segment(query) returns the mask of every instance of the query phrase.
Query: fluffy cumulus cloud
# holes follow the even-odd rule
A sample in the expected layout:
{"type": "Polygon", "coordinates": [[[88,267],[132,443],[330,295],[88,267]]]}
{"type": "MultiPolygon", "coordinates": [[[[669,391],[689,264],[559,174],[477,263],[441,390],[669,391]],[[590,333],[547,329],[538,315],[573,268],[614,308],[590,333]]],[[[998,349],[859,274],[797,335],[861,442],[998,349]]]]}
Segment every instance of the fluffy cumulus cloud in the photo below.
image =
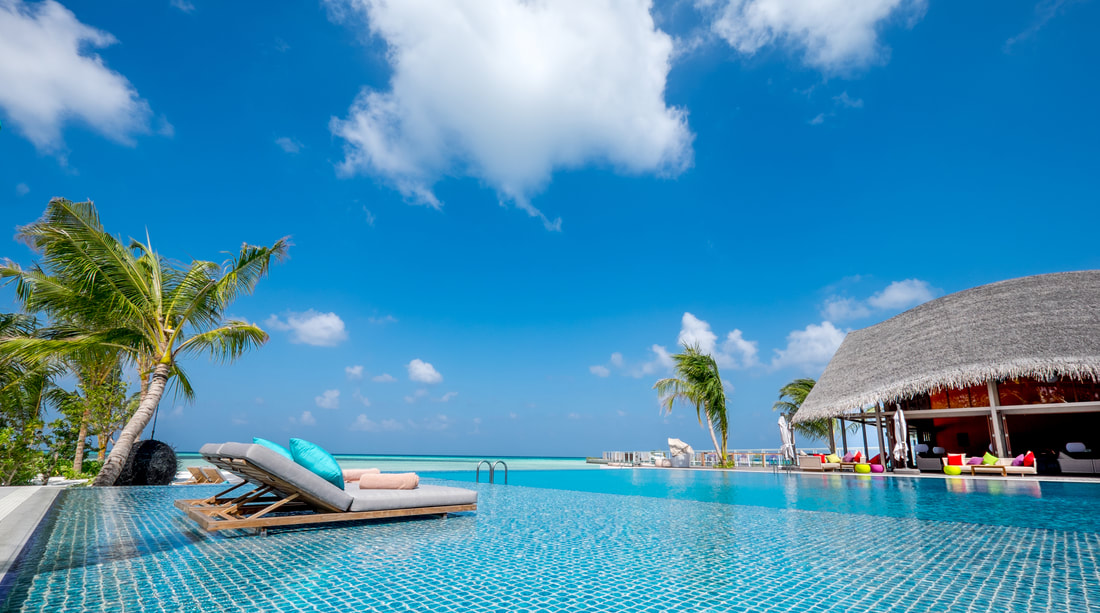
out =
{"type": "Polygon", "coordinates": [[[391,383],[396,382],[396,378],[391,375],[387,373],[382,373],[382,374],[372,377],[372,382],[383,383],[391,383]]]}
{"type": "Polygon", "coordinates": [[[275,144],[287,153],[295,154],[300,152],[303,146],[300,142],[295,139],[288,137],[280,137],[275,140],[275,144]]]}
{"type": "Polygon", "coordinates": [[[418,359],[413,359],[407,366],[408,376],[411,381],[429,384],[435,384],[441,382],[443,379],[442,375],[431,364],[418,359]]]}
{"type": "Polygon", "coordinates": [[[118,42],[111,34],[81,23],[71,11],[53,0],[32,4],[17,0],[0,0],[0,85],[0,105],[15,129],[24,135],[41,151],[55,153],[63,150],[62,125],[69,121],[77,121],[116,141],[131,145],[133,134],[149,132],[151,109],[124,76],[108,68],[102,58],[91,50],[107,47],[118,42]]]}
{"type": "Polygon", "coordinates": [[[292,418],[292,422],[305,426],[312,426],[316,425],[316,420],[310,411],[304,411],[301,415],[296,421],[292,418]]]}
{"type": "Polygon", "coordinates": [[[888,58],[889,50],[879,41],[879,34],[884,25],[895,19],[908,25],[916,22],[924,14],[926,0],[697,0],[697,4],[711,19],[711,30],[740,53],[750,56],[768,45],[778,45],[800,55],[804,64],[827,73],[841,73],[883,62],[888,58]]]}
{"type": "Polygon", "coordinates": [[[594,365],[589,367],[590,373],[602,378],[610,376],[611,372],[609,368],[605,366],[601,365],[594,365]]]}
{"type": "Polygon", "coordinates": [[[358,380],[362,379],[364,369],[362,365],[346,366],[345,369],[345,374],[349,380],[358,380]]]}
{"type": "Polygon", "coordinates": [[[337,409],[339,406],[339,400],[340,394],[339,390],[333,389],[324,391],[321,395],[315,397],[315,403],[319,408],[332,409],[337,409]]]}
{"type": "Polygon", "coordinates": [[[929,301],[935,297],[936,292],[926,281],[915,279],[908,279],[893,282],[883,290],[875,294],[868,299],[868,304],[878,309],[889,310],[903,309],[929,301]]]}
{"type": "Polygon", "coordinates": [[[302,313],[288,312],[283,319],[274,314],[269,317],[265,323],[269,327],[276,330],[291,332],[291,341],[295,343],[302,343],[317,346],[335,346],[347,339],[347,332],[343,320],[334,313],[321,313],[311,309],[302,313]]]}
{"type": "Polygon", "coordinates": [[[339,167],[343,174],[369,173],[387,180],[412,202],[440,208],[433,186],[443,176],[474,176],[551,229],[560,229],[560,218],[551,220],[529,202],[546,185],[554,171],[592,164],[610,165],[624,172],[675,175],[691,165],[691,135],[684,110],[666,105],[664,95],[673,47],[672,39],[654,25],[649,0],[488,0],[439,4],[431,0],[326,0],[332,16],[385,41],[393,74],[387,91],[363,89],[345,117],[331,119],[331,132],[345,141],[345,158],[339,167]]]}
{"type": "Polygon", "coordinates": [[[380,421],[375,421],[368,418],[366,414],[359,414],[354,422],[351,424],[350,429],[354,431],[377,432],[390,432],[403,430],[405,426],[399,421],[392,419],[384,419],[380,421]]]}
{"type": "Polygon", "coordinates": [[[712,331],[709,323],[686,311],[682,317],[681,330],[677,340],[680,345],[697,346],[704,353],[713,356],[720,367],[731,368],[747,368],[758,364],[758,342],[744,339],[742,331],[738,329],[729,332],[719,347],[717,335],[712,331]]]}
{"type": "Polygon", "coordinates": [[[787,344],[785,348],[776,350],[772,363],[773,368],[793,367],[808,371],[823,368],[828,362],[839,347],[847,332],[835,327],[832,323],[826,321],[819,324],[810,324],[805,329],[792,331],[787,337],[787,344]]]}

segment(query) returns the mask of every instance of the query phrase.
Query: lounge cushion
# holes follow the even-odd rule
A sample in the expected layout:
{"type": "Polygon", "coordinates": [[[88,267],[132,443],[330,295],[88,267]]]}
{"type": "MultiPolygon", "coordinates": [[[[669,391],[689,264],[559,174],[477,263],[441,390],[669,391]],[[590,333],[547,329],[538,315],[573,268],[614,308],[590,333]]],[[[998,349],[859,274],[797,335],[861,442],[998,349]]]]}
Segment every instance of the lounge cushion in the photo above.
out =
{"type": "Polygon", "coordinates": [[[1020,454],[1013,459],[1011,466],[1022,466],[1024,458],[1025,458],[1025,454],[1020,454]]]}
{"type": "Polygon", "coordinates": [[[200,455],[208,456],[214,456],[218,455],[224,443],[207,443],[202,446],[199,451],[200,455]]]}
{"type": "Polygon", "coordinates": [[[358,482],[362,475],[367,474],[379,474],[380,470],[377,468],[361,468],[357,469],[344,469],[342,472],[344,482],[358,482]]]}
{"type": "Polygon", "coordinates": [[[261,445],[270,449],[289,459],[293,459],[291,452],[282,446],[268,440],[254,436],[253,443],[256,444],[261,445]]]}
{"type": "Polygon", "coordinates": [[[853,455],[853,461],[856,462],[861,462],[862,460],[862,452],[858,451],[853,455]]]}
{"type": "Polygon", "coordinates": [[[963,454],[948,454],[947,459],[948,457],[947,465],[954,466],[959,466],[963,465],[963,454]]]}
{"type": "Polygon", "coordinates": [[[315,499],[337,510],[346,511],[351,504],[352,499],[342,488],[338,488],[292,460],[288,459],[265,447],[253,444],[225,443],[219,452],[222,456],[247,460],[262,470],[275,476],[289,484],[310,498],[315,499]]]}
{"type": "Polygon", "coordinates": [[[974,465],[983,464],[984,462],[983,458],[979,457],[974,457],[969,459],[966,463],[966,465],[974,465]]]}
{"type": "Polygon", "coordinates": [[[1033,452],[1028,451],[1025,456],[1023,460],[1023,466],[1034,466],[1035,462],[1035,458],[1033,452]]]}
{"type": "Polygon", "coordinates": [[[309,470],[338,488],[344,488],[344,480],[342,470],[333,456],[321,447],[311,442],[296,438],[290,438],[290,449],[293,461],[309,470]]]}
{"type": "Polygon", "coordinates": [[[983,456],[981,460],[981,464],[986,465],[993,465],[997,463],[998,457],[990,453],[986,452],[983,456]]]}
{"type": "Polygon", "coordinates": [[[834,453],[835,454],[830,454],[826,457],[826,461],[830,463],[837,463],[841,462],[841,458],[834,453]]]}
{"type": "Polygon", "coordinates": [[[419,483],[419,476],[415,473],[389,473],[385,474],[363,474],[358,482],[360,490],[378,489],[401,490],[413,490],[417,488],[419,483]]]}
{"type": "Polygon", "coordinates": [[[854,459],[854,454],[850,452],[848,452],[842,457],[843,462],[852,462],[854,459]]]}
{"type": "Polygon", "coordinates": [[[410,508],[475,504],[477,500],[477,492],[461,488],[423,484],[413,490],[360,490],[357,483],[348,483],[346,491],[352,498],[351,506],[349,510],[353,512],[410,508]]]}

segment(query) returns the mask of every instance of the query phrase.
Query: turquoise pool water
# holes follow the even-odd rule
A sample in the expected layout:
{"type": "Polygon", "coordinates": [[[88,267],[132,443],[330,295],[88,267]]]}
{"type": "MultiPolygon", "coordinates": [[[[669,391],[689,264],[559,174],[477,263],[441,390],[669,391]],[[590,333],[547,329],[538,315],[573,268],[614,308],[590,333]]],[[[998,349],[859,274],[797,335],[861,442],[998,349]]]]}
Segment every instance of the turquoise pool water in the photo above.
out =
{"type": "Polygon", "coordinates": [[[853,476],[654,470],[597,470],[593,471],[512,471],[509,486],[461,483],[479,490],[479,511],[442,519],[379,522],[275,532],[267,537],[201,533],[172,506],[172,499],[216,491],[208,486],[67,490],[7,587],[1,609],[7,611],[702,611],[1071,612],[1100,611],[1100,486],[1026,481],[857,478],[853,476]]]}
{"type": "MultiPolygon", "coordinates": [[[[483,458],[464,456],[420,456],[398,455],[348,455],[336,454],[336,458],[344,468],[366,468],[375,467],[387,472],[469,472],[472,477],[478,463],[483,458]]],[[[587,464],[584,458],[552,458],[493,456],[485,459],[503,460],[511,470],[527,471],[542,470],[574,470],[599,469],[599,465],[587,464]]],[[[198,453],[179,453],[178,457],[181,470],[191,466],[210,466],[198,453]]]]}

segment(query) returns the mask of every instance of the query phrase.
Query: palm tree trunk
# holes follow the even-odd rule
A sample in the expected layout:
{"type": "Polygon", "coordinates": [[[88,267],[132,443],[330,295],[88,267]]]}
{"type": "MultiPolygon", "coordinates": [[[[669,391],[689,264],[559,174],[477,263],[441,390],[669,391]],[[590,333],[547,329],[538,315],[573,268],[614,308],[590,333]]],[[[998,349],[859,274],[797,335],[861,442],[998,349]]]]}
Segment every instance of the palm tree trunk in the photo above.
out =
{"type": "Polygon", "coordinates": [[[94,486],[111,486],[116,482],[136,440],[152,418],[166,385],[170,371],[170,365],[163,363],[158,363],[150,378],[147,391],[134,414],[123,429],[95,481],[94,486]]]}
{"type": "Polygon", "coordinates": [[[88,422],[90,418],[90,408],[86,405],[82,415],[73,465],[73,471],[78,476],[82,471],[82,466],[85,450],[85,440],[88,434],[88,422]]]}
{"type": "Polygon", "coordinates": [[[713,424],[708,417],[707,422],[710,435],[716,452],[719,456],[719,463],[724,464],[726,460],[724,453],[724,449],[722,449],[718,443],[714,430],[713,424]]]}

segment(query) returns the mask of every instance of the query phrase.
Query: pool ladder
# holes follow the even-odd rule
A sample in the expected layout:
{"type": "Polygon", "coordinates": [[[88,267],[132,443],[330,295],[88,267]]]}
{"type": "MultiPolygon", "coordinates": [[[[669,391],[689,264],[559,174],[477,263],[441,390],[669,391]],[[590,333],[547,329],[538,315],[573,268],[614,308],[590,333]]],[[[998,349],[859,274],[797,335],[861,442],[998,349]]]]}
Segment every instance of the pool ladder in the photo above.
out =
{"type": "Polygon", "coordinates": [[[481,460],[478,464],[475,473],[475,482],[480,482],[480,468],[482,464],[489,465],[489,470],[488,483],[494,483],[496,465],[502,465],[504,469],[504,480],[503,484],[507,486],[508,480],[508,465],[502,460],[498,460],[494,462],[490,462],[489,460],[481,460]]]}

